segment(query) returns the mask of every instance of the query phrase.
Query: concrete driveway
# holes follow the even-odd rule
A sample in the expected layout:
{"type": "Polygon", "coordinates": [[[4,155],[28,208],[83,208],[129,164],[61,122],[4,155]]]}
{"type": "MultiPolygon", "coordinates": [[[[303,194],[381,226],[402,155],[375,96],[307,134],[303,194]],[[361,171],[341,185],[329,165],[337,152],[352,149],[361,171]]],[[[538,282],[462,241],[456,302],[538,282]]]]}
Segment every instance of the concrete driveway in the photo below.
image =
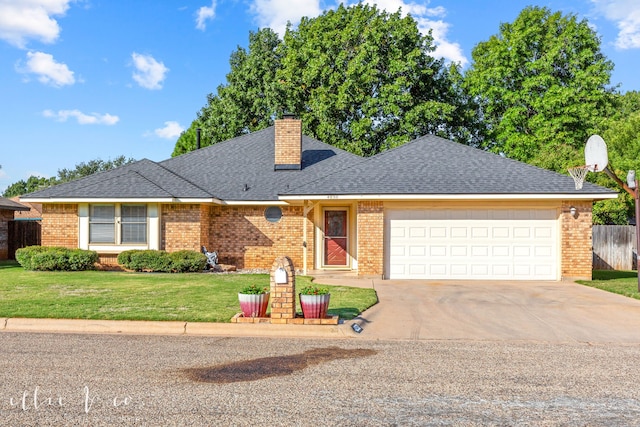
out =
{"type": "MultiPolygon", "coordinates": [[[[570,282],[462,282],[357,280],[349,282],[351,286],[373,287],[377,291],[380,303],[365,312],[355,321],[363,327],[360,337],[374,339],[441,340],[475,340],[619,343],[640,343],[640,301],[570,282]]],[[[331,284],[331,278],[321,282],[331,284]]]]}

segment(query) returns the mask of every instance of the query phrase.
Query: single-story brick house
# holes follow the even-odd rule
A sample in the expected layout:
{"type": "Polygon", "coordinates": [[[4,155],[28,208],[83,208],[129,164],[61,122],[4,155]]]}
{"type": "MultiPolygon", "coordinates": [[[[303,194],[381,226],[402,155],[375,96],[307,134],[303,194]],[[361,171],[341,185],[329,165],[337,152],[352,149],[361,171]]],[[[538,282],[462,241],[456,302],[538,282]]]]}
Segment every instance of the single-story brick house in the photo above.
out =
{"type": "Polygon", "coordinates": [[[0,197],[0,260],[4,260],[8,259],[9,251],[9,221],[14,221],[14,212],[29,211],[30,208],[15,201],[6,198],[0,197]]]}
{"type": "Polygon", "coordinates": [[[104,263],[114,262],[118,253],[127,249],[199,250],[202,245],[219,252],[221,262],[244,268],[270,268],[276,256],[288,255],[299,270],[356,270],[358,275],[400,279],[466,279],[557,280],[565,278],[591,278],[592,259],[591,228],[593,200],[616,198],[616,192],[586,182],[582,190],[576,190],[572,178],[430,135],[369,158],[362,158],[301,134],[301,121],[286,117],[270,127],[157,163],[146,159],[112,170],[29,194],[20,200],[43,203],[42,245],[58,245],[96,250],[104,263]]]}

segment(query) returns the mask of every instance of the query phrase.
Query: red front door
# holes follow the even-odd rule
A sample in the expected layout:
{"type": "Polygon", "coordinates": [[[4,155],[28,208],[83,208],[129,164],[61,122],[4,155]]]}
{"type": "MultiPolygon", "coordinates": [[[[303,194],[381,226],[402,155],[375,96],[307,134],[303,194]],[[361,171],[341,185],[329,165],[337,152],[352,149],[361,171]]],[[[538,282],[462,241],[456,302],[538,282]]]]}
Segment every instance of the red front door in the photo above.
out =
{"type": "Polygon", "coordinates": [[[324,212],[324,264],[327,266],[347,266],[347,214],[347,210],[328,210],[324,212]]]}

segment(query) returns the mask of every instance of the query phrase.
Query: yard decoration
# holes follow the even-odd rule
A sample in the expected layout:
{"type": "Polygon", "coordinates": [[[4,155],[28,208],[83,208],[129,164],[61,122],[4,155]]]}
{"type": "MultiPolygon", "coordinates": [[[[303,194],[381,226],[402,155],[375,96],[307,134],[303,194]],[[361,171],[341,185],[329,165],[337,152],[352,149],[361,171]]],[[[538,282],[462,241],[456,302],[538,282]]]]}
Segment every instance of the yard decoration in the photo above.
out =
{"type": "Polygon", "coordinates": [[[302,288],[299,295],[301,308],[302,308],[304,319],[315,318],[323,319],[327,317],[327,313],[330,299],[329,289],[312,285],[302,288]]]}
{"type": "Polygon", "coordinates": [[[238,294],[241,309],[244,317],[265,317],[269,301],[269,293],[266,287],[260,287],[256,285],[251,285],[242,289],[238,294]]]}

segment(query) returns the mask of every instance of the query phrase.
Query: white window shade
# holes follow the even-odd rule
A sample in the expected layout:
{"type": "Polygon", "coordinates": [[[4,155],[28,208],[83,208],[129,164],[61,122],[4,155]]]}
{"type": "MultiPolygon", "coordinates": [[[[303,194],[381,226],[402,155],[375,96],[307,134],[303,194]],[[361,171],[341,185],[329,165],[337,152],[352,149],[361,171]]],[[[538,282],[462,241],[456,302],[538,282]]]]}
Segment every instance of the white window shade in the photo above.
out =
{"type": "Polygon", "coordinates": [[[121,205],[121,239],[122,243],[147,243],[147,210],[145,205],[121,205]]]}
{"type": "Polygon", "coordinates": [[[89,228],[89,241],[92,243],[115,243],[115,205],[92,205],[90,209],[89,228]]]}

